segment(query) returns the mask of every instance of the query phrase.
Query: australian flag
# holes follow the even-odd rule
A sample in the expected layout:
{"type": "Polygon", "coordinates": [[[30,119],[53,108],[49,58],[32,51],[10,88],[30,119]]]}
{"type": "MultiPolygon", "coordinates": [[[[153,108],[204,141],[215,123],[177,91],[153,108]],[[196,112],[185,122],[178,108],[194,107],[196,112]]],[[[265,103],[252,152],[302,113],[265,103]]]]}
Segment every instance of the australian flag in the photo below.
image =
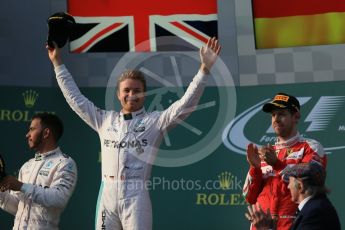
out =
{"type": "Polygon", "coordinates": [[[82,0],[68,0],[68,13],[74,16],[77,24],[73,30],[70,45],[70,51],[75,53],[92,52],[124,52],[133,51],[137,52],[164,51],[179,51],[194,50],[198,49],[207,42],[208,38],[213,37],[217,37],[217,0],[82,0]]]}

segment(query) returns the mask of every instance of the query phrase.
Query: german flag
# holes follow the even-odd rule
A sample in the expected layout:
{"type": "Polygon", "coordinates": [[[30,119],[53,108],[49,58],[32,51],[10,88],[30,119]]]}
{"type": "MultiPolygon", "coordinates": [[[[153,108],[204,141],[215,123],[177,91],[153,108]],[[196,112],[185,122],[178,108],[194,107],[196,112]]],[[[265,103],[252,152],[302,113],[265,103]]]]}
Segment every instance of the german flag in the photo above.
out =
{"type": "Polygon", "coordinates": [[[260,49],[267,48],[278,48],[298,46],[319,45],[345,43],[345,0],[252,0],[255,32],[256,48],[260,49]]]}

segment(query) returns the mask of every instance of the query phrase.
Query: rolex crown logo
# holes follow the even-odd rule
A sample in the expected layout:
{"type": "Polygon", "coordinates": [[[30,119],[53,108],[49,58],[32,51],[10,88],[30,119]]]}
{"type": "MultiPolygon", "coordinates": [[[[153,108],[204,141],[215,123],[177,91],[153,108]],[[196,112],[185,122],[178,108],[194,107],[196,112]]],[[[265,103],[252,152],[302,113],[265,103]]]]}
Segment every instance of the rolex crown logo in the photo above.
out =
{"type": "Polygon", "coordinates": [[[38,95],[38,93],[36,91],[32,90],[27,90],[21,95],[23,95],[24,101],[26,107],[29,108],[33,107],[37,99],[38,95]]]}
{"type": "Polygon", "coordinates": [[[233,182],[234,176],[229,172],[223,172],[219,175],[218,175],[220,187],[222,190],[226,190],[230,189],[233,182]]]}

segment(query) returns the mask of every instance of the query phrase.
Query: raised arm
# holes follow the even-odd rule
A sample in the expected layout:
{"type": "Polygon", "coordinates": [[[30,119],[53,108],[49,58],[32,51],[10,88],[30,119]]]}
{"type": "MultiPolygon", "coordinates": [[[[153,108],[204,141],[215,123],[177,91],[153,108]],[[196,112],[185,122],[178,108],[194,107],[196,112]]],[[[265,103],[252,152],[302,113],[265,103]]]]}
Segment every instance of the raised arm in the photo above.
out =
{"type": "Polygon", "coordinates": [[[57,48],[52,48],[47,45],[48,55],[54,67],[54,70],[56,74],[56,78],[59,86],[65,98],[72,110],[76,112],[80,118],[81,118],[92,128],[97,131],[101,125],[105,112],[96,107],[94,104],[81,93],[72,76],[67,69],[63,63],[61,55],[61,49],[55,46],[57,48]]]}
{"type": "Polygon", "coordinates": [[[63,64],[62,62],[61,53],[61,49],[57,47],[56,43],[55,46],[57,48],[51,48],[50,46],[46,45],[47,51],[48,49],[48,54],[49,58],[51,61],[54,67],[54,68],[59,66],[63,64]]]}
{"type": "Polygon", "coordinates": [[[173,103],[169,108],[164,111],[159,118],[157,124],[162,131],[163,131],[170,126],[180,122],[180,121],[185,119],[188,115],[192,113],[195,109],[206,85],[208,77],[207,75],[216,61],[218,56],[220,52],[221,46],[216,38],[210,38],[205,47],[200,48],[200,57],[201,65],[199,70],[197,74],[193,79],[182,98],[173,103]]]}
{"type": "Polygon", "coordinates": [[[221,49],[221,47],[218,40],[214,37],[210,39],[209,39],[205,47],[201,47],[200,52],[199,51],[200,55],[201,64],[200,71],[201,71],[205,74],[208,74],[216,61],[221,49]]]}

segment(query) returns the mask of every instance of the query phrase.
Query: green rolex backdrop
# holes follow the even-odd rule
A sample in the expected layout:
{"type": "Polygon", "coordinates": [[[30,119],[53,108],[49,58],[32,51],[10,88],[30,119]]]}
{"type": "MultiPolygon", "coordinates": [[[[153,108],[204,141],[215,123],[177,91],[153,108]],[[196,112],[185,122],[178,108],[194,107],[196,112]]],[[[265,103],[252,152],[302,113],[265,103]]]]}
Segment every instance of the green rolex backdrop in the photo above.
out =
{"type": "MultiPolygon", "coordinates": [[[[343,197],[345,186],[342,182],[344,173],[343,163],[345,159],[345,120],[343,115],[345,111],[345,82],[308,84],[274,86],[236,87],[237,99],[228,98],[224,92],[230,88],[207,87],[199,104],[201,105],[185,122],[174,129],[163,140],[158,158],[179,162],[180,167],[170,167],[154,166],[152,172],[152,180],[145,185],[150,189],[153,208],[153,222],[154,230],[185,229],[217,230],[236,229],[249,229],[249,224],[244,216],[246,205],[241,193],[248,166],[244,155],[246,145],[251,142],[261,145],[274,141],[274,134],[270,126],[270,116],[261,112],[261,105],[280,90],[297,96],[302,105],[302,117],[299,125],[301,134],[309,138],[314,138],[322,143],[328,155],[328,170],[327,184],[332,191],[330,197],[337,210],[344,227],[345,224],[345,201],[343,197]],[[231,116],[232,111],[228,111],[235,103],[237,108],[236,117],[231,116]],[[183,164],[183,159],[188,159],[189,164],[183,164]],[[218,131],[209,135],[214,129],[218,131]]],[[[94,229],[94,216],[101,175],[100,146],[98,134],[85,124],[68,106],[58,88],[34,88],[0,87],[0,125],[2,133],[0,147],[0,151],[6,161],[8,174],[16,174],[22,164],[34,155],[27,147],[25,136],[28,129],[30,118],[35,112],[46,111],[55,113],[62,118],[65,126],[65,132],[60,142],[62,150],[74,158],[78,166],[79,177],[76,189],[61,218],[60,229],[94,229]]],[[[150,110],[165,108],[180,96],[178,90],[170,89],[160,94],[160,100],[154,104],[149,104],[155,100],[155,96],[148,96],[146,108],[150,110]]],[[[81,91],[98,106],[104,108],[105,88],[86,88],[81,91]]],[[[0,210],[0,229],[10,229],[13,224],[13,216],[0,210]]]]}

